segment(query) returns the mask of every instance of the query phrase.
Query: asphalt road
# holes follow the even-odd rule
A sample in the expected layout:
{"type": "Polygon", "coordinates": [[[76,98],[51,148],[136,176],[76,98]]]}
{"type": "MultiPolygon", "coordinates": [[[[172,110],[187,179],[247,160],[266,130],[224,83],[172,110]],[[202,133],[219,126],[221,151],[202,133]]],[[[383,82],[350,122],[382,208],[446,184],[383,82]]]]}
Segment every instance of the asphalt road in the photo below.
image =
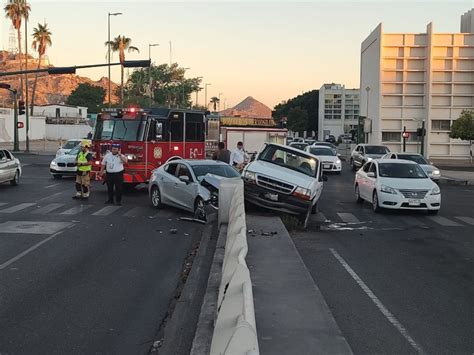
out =
{"type": "Polygon", "coordinates": [[[379,215],[373,213],[369,204],[359,205],[355,203],[353,191],[354,174],[346,167],[341,176],[329,176],[329,181],[325,183],[319,213],[312,218],[309,229],[305,232],[295,231],[291,233],[300,255],[326,300],[343,334],[355,354],[402,354],[419,353],[442,354],[474,354],[474,285],[473,281],[474,265],[474,186],[442,186],[442,208],[438,216],[429,216],[422,212],[409,212],[389,211],[379,215]]]}
{"type": "Polygon", "coordinates": [[[126,192],[122,206],[105,206],[106,194],[105,186],[94,184],[90,201],[82,203],[71,198],[75,192],[73,179],[54,180],[48,175],[49,157],[24,155],[19,157],[25,166],[20,185],[16,187],[5,184],[0,185],[0,354],[33,353],[37,354],[94,353],[132,354],[147,353],[155,340],[181,278],[184,261],[191,251],[193,244],[200,239],[203,226],[189,222],[178,221],[177,217],[188,215],[175,209],[154,210],[149,205],[146,190],[126,192]],[[169,231],[173,228],[178,229],[175,235],[169,231]]]}

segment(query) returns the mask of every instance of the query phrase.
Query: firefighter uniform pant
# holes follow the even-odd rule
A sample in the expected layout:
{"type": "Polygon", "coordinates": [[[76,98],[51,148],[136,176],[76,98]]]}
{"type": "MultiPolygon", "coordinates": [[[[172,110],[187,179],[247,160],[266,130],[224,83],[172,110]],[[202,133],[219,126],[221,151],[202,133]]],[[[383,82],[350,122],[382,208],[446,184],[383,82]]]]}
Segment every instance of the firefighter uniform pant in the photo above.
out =
{"type": "Polygon", "coordinates": [[[76,187],[76,191],[79,193],[87,194],[89,193],[90,185],[90,173],[86,171],[78,171],[76,175],[76,179],[75,183],[76,187]]]}
{"type": "Polygon", "coordinates": [[[106,179],[105,179],[107,186],[108,196],[108,200],[113,202],[114,198],[114,186],[115,188],[115,199],[117,203],[120,203],[122,198],[123,182],[123,171],[119,172],[111,173],[107,172],[106,175],[106,179]]]}

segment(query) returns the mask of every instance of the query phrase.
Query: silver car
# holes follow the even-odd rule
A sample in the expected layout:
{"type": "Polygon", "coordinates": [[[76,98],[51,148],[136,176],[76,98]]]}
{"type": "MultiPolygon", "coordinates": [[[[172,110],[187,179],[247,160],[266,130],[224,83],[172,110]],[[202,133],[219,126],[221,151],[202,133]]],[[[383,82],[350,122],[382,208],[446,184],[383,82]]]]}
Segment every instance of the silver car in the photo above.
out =
{"type": "Polygon", "coordinates": [[[54,179],[59,179],[66,175],[69,176],[75,176],[77,169],[76,162],[76,158],[81,148],[80,144],[62,155],[56,156],[56,158],[51,161],[50,166],[50,172],[54,179]]]}
{"type": "Polygon", "coordinates": [[[194,217],[199,219],[206,220],[207,212],[211,207],[217,208],[217,200],[219,186],[222,179],[229,178],[233,178],[240,179],[240,174],[228,164],[219,161],[209,160],[185,160],[179,159],[171,161],[164,165],[154,170],[149,183],[149,196],[152,206],[156,208],[160,208],[164,205],[170,205],[194,213],[194,217]]]}
{"type": "Polygon", "coordinates": [[[382,158],[387,159],[401,159],[406,160],[413,161],[419,164],[426,174],[435,182],[439,182],[440,176],[440,170],[435,166],[430,163],[423,155],[416,153],[389,153],[382,158]]]}
{"type": "Polygon", "coordinates": [[[0,149],[0,183],[10,182],[10,184],[15,186],[19,184],[20,177],[22,172],[20,161],[9,151],[4,149],[0,149]]]}

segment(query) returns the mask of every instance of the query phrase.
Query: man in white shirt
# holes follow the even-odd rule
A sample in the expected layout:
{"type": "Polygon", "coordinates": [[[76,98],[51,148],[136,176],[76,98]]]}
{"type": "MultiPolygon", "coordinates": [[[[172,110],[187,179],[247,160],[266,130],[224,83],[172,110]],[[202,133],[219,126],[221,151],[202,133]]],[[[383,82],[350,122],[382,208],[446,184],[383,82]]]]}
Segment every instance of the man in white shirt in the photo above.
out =
{"type": "Polygon", "coordinates": [[[128,162],[127,157],[120,152],[120,144],[112,144],[112,151],[107,153],[103,158],[100,173],[101,178],[106,172],[106,176],[105,180],[107,185],[108,196],[108,200],[104,203],[109,204],[114,204],[114,186],[115,188],[115,197],[117,205],[121,205],[123,182],[124,164],[128,162]]]}
{"type": "Polygon", "coordinates": [[[239,141],[237,144],[237,148],[232,151],[231,153],[230,160],[230,164],[233,166],[237,167],[239,170],[243,168],[244,164],[248,162],[249,161],[249,157],[243,148],[243,143],[239,141]]]}

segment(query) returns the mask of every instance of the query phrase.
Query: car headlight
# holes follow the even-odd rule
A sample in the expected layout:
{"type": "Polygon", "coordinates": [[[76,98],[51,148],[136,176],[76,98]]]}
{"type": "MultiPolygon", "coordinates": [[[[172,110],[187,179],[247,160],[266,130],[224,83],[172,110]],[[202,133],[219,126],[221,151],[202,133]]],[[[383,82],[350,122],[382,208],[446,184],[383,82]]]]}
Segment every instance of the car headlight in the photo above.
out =
{"type": "Polygon", "coordinates": [[[436,186],[432,189],[431,194],[432,195],[439,195],[441,192],[439,186],[436,186]]]}
{"type": "Polygon", "coordinates": [[[305,200],[311,200],[311,191],[308,189],[301,187],[297,187],[293,193],[294,196],[301,198],[305,200]]]}
{"type": "Polygon", "coordinates": [[[380,190],[382,192],[392,194],[397,194],[396,190],[393,188],[385,185],[381,185],[380,190]]]}
{"type": "Polygon", "coordinates": [[[249,171],[245,171],[244,174],[244,178],[247,180],[255,182],[256,180],[256,176],[255,172],[249,171]]]}
{"type": "Polygon", "coordinates": [[[52,166],[56,166],[58,164],[54,161],[52,161],[51,164],[52,166]]]}
{"type": "Polygon", "coordinates": [[[373,160],[373,158],[369,157],[367,157],[367,161],[369,162],[373,160]]]}
{"type": "Polygon", "coordinates": [[[337,165],[341,164],[341,160],[339,159],[338,158],[335,162],[336,166],[337,165]]]}
{"type": "Polygon", "coordinates": [[[432,176],[433,175],[439,176],[440,175],[440,171],[438,170],[433,170],[432,172],[432,176]]]}

